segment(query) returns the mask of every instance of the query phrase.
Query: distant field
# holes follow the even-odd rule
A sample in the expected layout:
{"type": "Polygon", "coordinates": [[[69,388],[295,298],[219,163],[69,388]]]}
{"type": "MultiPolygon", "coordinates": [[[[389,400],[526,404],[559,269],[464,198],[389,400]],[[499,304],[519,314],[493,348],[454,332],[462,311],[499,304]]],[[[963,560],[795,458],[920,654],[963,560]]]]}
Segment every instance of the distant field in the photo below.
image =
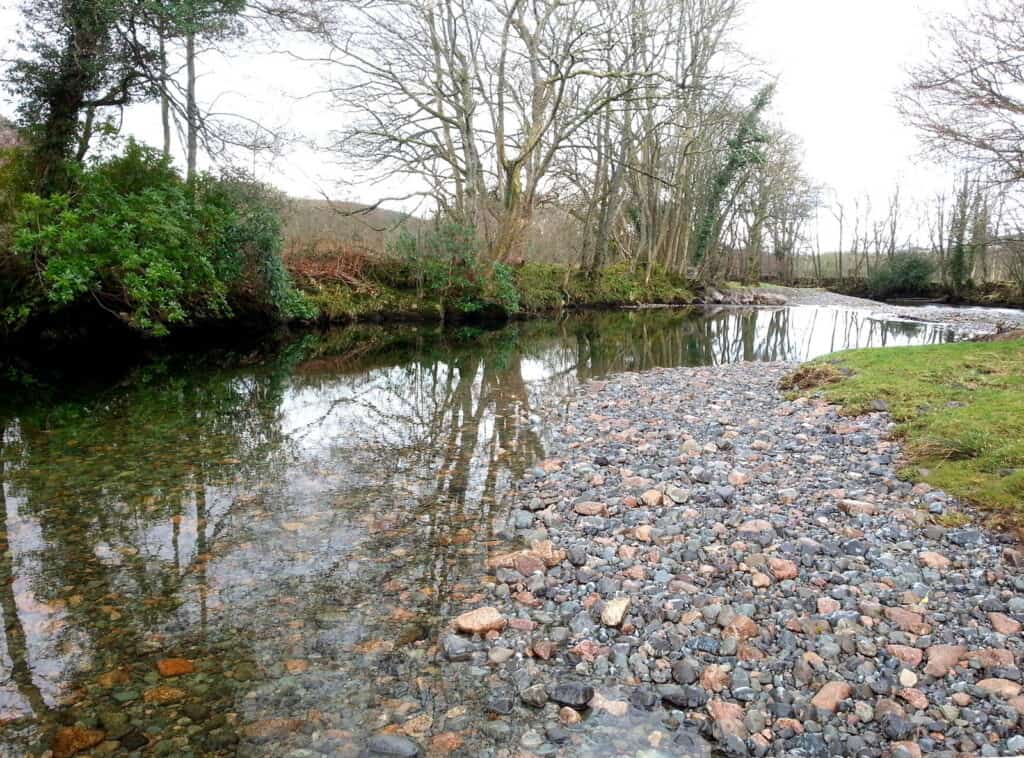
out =
{"type": "MultiPolygon", "coordinates": [[[[285,259],[293,261],[311,256],[323,259],[336,249],[341,255],[360,254],[374,256],[386,252],[388,243],[404,230],[414,234],[430,227],[431,220],[391,210],[379,209],[363,213],[366,206],[350,202],[338,202],[319,199],[294,198],[289,200],[285,213],[285,259]]],[[[523,241],[524,258],[534,262],[567,264],[574,261],[579,244],[578,225],[567,213],[548,207],[536,211],[523,241]]]]}
{"type": "Polygon", "coordinates": [[[355,203],[330,201],[319,199],[294,198],[289,200],[285,213],[285,258],[309,251],[321,251],[337,246],[360,250],[370,253],[383,253],[389,241],[404,229],[414,233],[429,222],[400,212],[382,209],[362,212],[366,207],[355,203]]]}

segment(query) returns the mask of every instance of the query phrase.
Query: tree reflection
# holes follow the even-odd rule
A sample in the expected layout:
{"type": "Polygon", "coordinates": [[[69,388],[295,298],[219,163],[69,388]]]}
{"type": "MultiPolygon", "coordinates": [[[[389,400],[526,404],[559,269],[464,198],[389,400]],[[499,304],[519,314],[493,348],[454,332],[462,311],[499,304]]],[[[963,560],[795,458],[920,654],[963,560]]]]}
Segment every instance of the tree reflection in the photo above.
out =
{"type": "MultiPolygon", "coordinates": [[[[47,712],[43,696],[33,677],[29,656],[27,635],[21,619],[15,594],[15,578],[14,554],[10,541],[8,523],[8,505],[6,495],[6,481],[8,424],[0,418],[0,611],[3,617],[4,639],[4,653],[9,662],[9,678],[33,715],[42,719],[47,712]]],[[[0,702],[0,708],[6,706],[13,711],[15,704],[0,702]]]]}
{"type": "Polygon", "coordinates": [[[851,347],[943,341],[944,331],[922,325],[878,321],[850,311],[827,309],[731,310],[695,313],[674,310],[580,315],[566,320],[516,324],[497,332],[463,335],[418,328],[390,329],[359,327],[314,334],[263,357],[166,359],[141,366],[108,390],[20,403],[0,427],[1,609],[4,618],[6,659],[3,686],[15,689],[41,725],[62,700],[40,670],[66,690],[101,672],[132,666],[134,672],[151,673],[155,638],[161,650],[181,649],[223,665],[280,659],[295,646],[333,644],[328,664],[346,672],[347,687],[372,689],[374,680],[352,646],[387,637],[389,650],[432,633],[462,597],[478,589],[485,553],[507,513],[504,492],[545,453],[531,416],[542,392],[560,396],[582,381],[623,371],[750,360],[797,360],[851,347]],[[24,624],[16,587],[41,606],[49,606],[64,627],[24,624]],[[322,633],[305,638],[288,624],[307,621],[322,633]]]}
{"type": "Polygon", "coordinates": [[[588,313],[556,325],[542,324],[528,327],[524,341],[536,343],[532,352],[541,354],[551,380],[569,372],[578,382],[626,371],[647,370],[660,367],[717,365],[742,361],[803,361],[833,352],[861,347],[942,343],[952,338],[944,327],[921,323],[881,320],[855,310],[821,308],[742,309],[724,308],[715,310],[685,311],[667,309],[620,313],[588,313]]]}
{"type": "MultiPolygon", "coordinates": [[[[315,394],[313,405],[331,410],[316,418],[316,433],[323,435],[332,459],[345,462],[350,478],[374,482],[368,498],[380,498],[381,519],[393,527],[368,536],[360,548],[378,556],[409,540],[415,547],[415,558],[394,562],[381,561],[361,567],[369,575],[346,585],[347,602],[359,603],[361,590],[379,592],[381,578],[412,586],[430,586],[430,601],[419,609],[431,615],[449,601],[456,584],[481,566],[480,543],[492,538],[501,494],[543,452],[538,435],[527,425],[531,400],[522,367],[523,355],[514,332],[485,335],[466,344],[439,339],[434,335],[421,335],[411,361],[364,371],[364,365],[318,356],[299,367],[295,391],[315,394]]],[[[337,518],[352,518],[345,510],[337,518]]]]}

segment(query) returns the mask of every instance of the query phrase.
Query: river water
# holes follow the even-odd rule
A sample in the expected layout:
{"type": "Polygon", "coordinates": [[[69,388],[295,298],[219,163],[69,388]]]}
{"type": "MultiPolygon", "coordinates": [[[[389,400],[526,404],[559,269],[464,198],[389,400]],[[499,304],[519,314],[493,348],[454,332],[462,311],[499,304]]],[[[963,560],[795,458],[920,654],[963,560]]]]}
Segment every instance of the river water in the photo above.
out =
{"type": "Polygon", "coordinates": [[[0,755],[42,755],[59,731],[92,743],[92,755],[359,755],[370,734],[405,734],[432,754],[489,755],[506,743],[511,721],[519,734],[525,716],[489,714],[484,704],[508,669],[445,661],[435,649],[439,631],[487,581],[484,557],[504,543],[508,486],[542,458],[545,422],[531,411],[541,393],[568,394],[579,382],[616,372],[750,360],[803,360],[845,348],[944,342],[953,337],[939,325],[874,320],[861,312],[826,307],[765,310],[615,312],[516,324],[491,332],[355,327],[306,335],[265,350],[164,356],[88,382],[80,366],[74,379],[6,390],[0,404],[0,536],[0,755]]]}

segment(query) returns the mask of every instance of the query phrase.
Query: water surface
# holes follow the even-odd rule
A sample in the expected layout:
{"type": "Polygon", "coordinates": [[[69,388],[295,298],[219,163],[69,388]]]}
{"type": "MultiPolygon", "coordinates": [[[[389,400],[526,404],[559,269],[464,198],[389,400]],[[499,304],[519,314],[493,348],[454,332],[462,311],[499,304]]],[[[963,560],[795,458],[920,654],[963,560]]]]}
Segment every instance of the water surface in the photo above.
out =
{"type": "MultiPolygon", "coordinates": [[[[543,457],[544,421],[532,411],[542,393],[568,394],[579,382],[616,372],[748,360],[802,360],[840,349],[942,342],[952,336],[936,325],[880,321],[857,311],[811,308],[704,312],[652,311],[577,315],[560,322],[527,322],[489,333],[355,327],[304,336],[267,352],[168,355],[88,383],[86,366],[64,373],[60,383],[7,389],[0,408],[0,718],[0,754],[40,755],[61,725],[103,730],[96,754],[211,755],[357,755],[368,735],[391,730],[463,755],[486,755],[534,724],[486,713],[486,696],[505,686],[496,669],[444,662],[436,654],[437,631],[483,587],[485,554],[504,543],[509,485],[543,457]],[[163,678],[156,663],[177,657],[191,662],[194,672],[163,678]]],[[[632,754],[627,734],[593,718],[586,723],[593,754],[632,754]]]]}

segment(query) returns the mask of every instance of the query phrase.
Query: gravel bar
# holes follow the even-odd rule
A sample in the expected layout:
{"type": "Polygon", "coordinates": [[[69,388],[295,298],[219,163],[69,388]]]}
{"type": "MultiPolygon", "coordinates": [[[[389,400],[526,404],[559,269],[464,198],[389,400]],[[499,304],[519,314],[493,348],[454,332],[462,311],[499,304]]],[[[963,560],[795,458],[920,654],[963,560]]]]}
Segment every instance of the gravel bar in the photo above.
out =
{"type": "Polygon", "coordinates": [[[764,756],[999,756],[1024,754],[1024,699],[1021,666],[1024,656],[1024,554],[1013,537],[978,527],[969,509],[941,491],[900,481],[901,452],[885,412],[849,419],[818,399],[785,400],[777,382],[793,365],[740,363],[721,367],[660,370],[587,383],[568,401],[551,398],[542,408],[548,455],[516,485],[511,514],[490,557],[486,587],[441,637],[439,649],[447,664],[489,672],[491,719],[479,728],[506,746],[480,752],[496,755],[764,756]]]}

